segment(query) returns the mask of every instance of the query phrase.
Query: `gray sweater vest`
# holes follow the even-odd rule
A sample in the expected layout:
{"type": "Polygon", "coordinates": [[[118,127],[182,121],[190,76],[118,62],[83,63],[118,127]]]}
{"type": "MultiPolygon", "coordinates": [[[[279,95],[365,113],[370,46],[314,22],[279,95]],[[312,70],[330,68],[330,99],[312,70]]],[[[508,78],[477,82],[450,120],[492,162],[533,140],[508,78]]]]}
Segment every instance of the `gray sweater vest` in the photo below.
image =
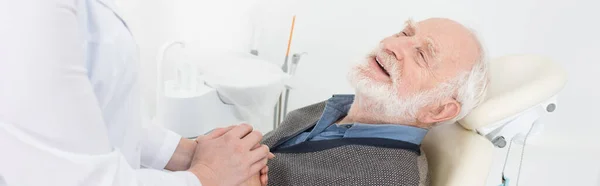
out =
{"type": "Polygon", "coordinates": [[[269,185],[277,186],[296,185],[318,186],[325,185],[379,185],[402,186],[421,186],[428,185],[427,164],[424,155],[420,155],[419,146],[406,142],[376,138],[348,138],[332,140],[314,141],[309,141],[285,148],[278,148],[279,144],[314,126],[322,114],[326,103],[322,102],[293,111],[287,115],[285,119],[278,128],[266,134],[263,141],[277,157],[269,161],[269,185]]]}

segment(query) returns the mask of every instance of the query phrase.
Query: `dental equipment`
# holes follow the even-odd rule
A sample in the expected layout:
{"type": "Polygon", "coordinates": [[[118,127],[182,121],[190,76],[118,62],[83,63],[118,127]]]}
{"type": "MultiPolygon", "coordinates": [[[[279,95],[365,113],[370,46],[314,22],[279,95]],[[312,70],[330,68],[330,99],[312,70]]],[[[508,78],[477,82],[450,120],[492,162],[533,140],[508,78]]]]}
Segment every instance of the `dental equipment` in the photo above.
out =
{"type": "Polygon", "coordinates": [[[268,114],[272,105],[276,103],[276,99],[287,83],[288,75],[282,72],[280,68],[269,62],[261,60],[250,54],[243,54],[230,51],[210,48],[197,49],[192,47],[188,44],[180,41],[165,43],[159,52],[157,59],[157,89],[155,122],[185,137],[192,138],[206,133],[215,128],[246,122],[253,125],[256,131],[267,132],[271,130],[269,123],[263,119],[269,119],[268,114]],[[178,45],[184,50],[182,58],[175,61],[174,78],[166,79],[163,65],[165,61],[167,51],[178,45]]]}
{"type": "Polygon", "coordinates": [[[292,41],[294,31],[296,16],[294,15],[292,19],[291,27],[289,36],[288,41],[286,53],[283,65],[282,66],[282,70],[286,73],[288,73],[288,61],[290,49],[292,41]]]}
{"type": "MultiPolygon", "coordinates": [[[[308,53],[305,52],[298,54],[299,53],[293,54],[290,69],[288,73],[291,76],[289,77],[293,77],[295,73],[297,66],[303,54],[304,55],[308,53]]],[[[287,114],[287,112],[289,97],[290,91],[292,87],[291,86],[287,86],[285,92],[283,114],[284,119],[287,114]]]]}
{"type": "Polygon", "coordinates": [[[181,41],[173,41],[165,44],[160,50],[157,56],[157,80],[156,85],[157,89],[156,98],[156,112],[154,122],[158,123],[175,132],[187,138],[192,138],[218,127],[224,126],[229,124],[242,122],[235,110],[234,106],[222,103],[216,90],[204,85],[204,80],[198,77],[198,72],[196,66],[188,61],[176,61],[174,74],[175,78],[170,80],[165,80],[164,64],[166,52],[176,45],[180,45],[180,49],[185,49],[187,45],[181,41]],[[201,109],[204,107],[209,107],[212,109],[201,109]]]}
{"type": "MultiPolygon", "coordinates": [[[[295,24],[296,16],[295,14],[292,19],[291,27],[287,45],[287,47],[284,62],[282,66],[282,68],[283,72],[288,73],[288,62],[289,54],[293,36],[295,24]]],[[[285,110],[282,116],[282,111],[283,107],[282,105],[284,101],[284,100],[281,99],[285,96],[281,95],[280,94],[279,99],[279,100],[276,106],[275,105],[273,129],[274,128],[276,128],[282,120],[283,119],[283,115],[285,115],[285,110]]],[[[285,91],[288,92],[290,91],[285,91]]]]}
{"type": "Polygon", "coordinates": [[[292,62],[290,68],[289,74],[292,76],[295,74],[297,66],[298,65],[300,60],[302,56],[307,54],[307,52],[304,52],[299,54],[297,53],[292,56],[292,62]]]}

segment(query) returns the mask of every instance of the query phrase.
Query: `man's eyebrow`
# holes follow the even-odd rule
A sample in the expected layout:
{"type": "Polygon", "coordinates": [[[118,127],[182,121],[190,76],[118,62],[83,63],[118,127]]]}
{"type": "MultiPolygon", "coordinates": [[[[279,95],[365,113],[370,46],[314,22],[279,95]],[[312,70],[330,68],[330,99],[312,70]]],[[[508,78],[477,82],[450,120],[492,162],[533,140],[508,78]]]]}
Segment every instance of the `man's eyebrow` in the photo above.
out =
{"type": "MultiPolygon", "coordinates": [[[[426,37],[424,38],[425,42],[425,46],[426,52],[430,54],[432,59],[434,63],[440,61],[437,55],[438,51],[438,48],[434,40],[429,37],[426,37]]],[[[412,19],[407,19],[409,20],[405,21],[406,26],[405,27],[402,32],[406,31],[411,32],[407,34],[415,35],[417,31],[417,28],[412,19]]]]}
{"type": "Polygon", "coordinates": [[[409,34],[414,35],[415,33],[416,27],[413,21],[411,20],[413,19],[407,19],[409,20],[405,21],[405,29],[404,27],[403,31],[407,31],[411,33],[406,33],[409,34]]]}
{"type": "Polygon", "coordinates": [[[437,52],[438,52],[436,44],[433,39],[429,38],[431,37],[426,37],[425,40],[426,47],[425,47],[430,54],[435,63],[439,61],[438,55],[437,57],[437,52]]]}

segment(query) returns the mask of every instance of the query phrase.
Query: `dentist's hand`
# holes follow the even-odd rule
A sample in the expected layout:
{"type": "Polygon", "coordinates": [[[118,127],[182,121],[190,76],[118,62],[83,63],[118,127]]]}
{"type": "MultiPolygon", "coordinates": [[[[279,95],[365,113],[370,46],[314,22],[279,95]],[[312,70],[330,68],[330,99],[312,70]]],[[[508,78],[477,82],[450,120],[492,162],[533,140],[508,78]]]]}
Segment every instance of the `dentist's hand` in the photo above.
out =
{"type": "Polygon", "coordinates": [[[217,129],[207,135],[198,137],[196,149],[189,171],[195,174],[199,179],[203,186],[224,186],[239,185],[254,175],[259,174],[259,171],[265,167],[270,154],[267,145],[261,145],[257,148],[252,148],[259,143],[262,138],[262,133],[253,130],[251,126],[246,124],[225,128],[217,129]]]}

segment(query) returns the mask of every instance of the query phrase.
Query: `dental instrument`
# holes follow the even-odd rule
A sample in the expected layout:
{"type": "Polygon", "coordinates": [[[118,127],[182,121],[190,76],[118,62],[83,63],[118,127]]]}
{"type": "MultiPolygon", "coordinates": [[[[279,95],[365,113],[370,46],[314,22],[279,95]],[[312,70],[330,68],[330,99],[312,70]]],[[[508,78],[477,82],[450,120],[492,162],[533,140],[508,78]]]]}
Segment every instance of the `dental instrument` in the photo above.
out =
{"type": "MultiPolygon", "coordinates": [[[[288,61],[291,45],[294,31],[296,16],[295,14],[292,18],[292,20],[290,32],[288,40],[286,52],[284,62],[282,66],[282,68],[283,72],[288,73],[288,61]]],[[[284,101],[283,99],[284,95],[279,95],[279,100],[275,108],[275,117],[274,115],[275,120],[273,124],[273,129],[275,129],[283,119],[282,114],[283,105],[282,105],[284,101]]]]}

